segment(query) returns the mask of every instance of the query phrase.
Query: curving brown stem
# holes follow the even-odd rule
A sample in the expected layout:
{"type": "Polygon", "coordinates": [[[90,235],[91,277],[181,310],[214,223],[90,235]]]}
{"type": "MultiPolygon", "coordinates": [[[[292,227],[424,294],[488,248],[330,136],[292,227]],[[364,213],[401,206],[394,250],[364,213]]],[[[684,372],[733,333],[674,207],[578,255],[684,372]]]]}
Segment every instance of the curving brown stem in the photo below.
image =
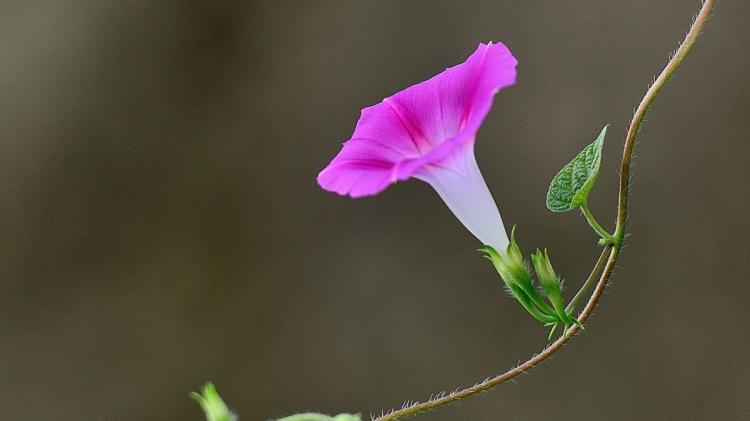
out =
{"type": "MultiPolygon", "coordinates": [[[[717,0],[705,0],[689,31],[677,50],[643,97],[632,119],[625,139],[620,173],[618,203],[615,234],[615,242],[604,247],[602,256],[608,254],[605,266],[586,305],[577,318],[581,323],[585,322],[591,314],[603,292],[616,263],[625,234],[625,228],[628,214],[627,207],[631,161],[636,137],[643,119],[657,95],[679,66],[699,35],[717,0]]],[[[466,398],[505,382],[525,372],[550,357],[578,332],[579,328],[573,325],[568,331],[540,352],[519,365],[494,377],[461,390],[423,402],[410,405],[374,418],[374,421],[389,421],[399,419],[466,398]]],[[[600,258],[592,271],[590,279],[594,279],[600,267],[602,258],[600,258]]]]}

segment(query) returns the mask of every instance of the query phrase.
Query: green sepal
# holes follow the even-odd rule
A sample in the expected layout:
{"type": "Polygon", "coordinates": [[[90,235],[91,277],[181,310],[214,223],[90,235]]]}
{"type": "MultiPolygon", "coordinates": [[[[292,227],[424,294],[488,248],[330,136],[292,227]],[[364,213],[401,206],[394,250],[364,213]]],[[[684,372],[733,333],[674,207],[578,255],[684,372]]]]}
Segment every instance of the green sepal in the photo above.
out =
{"type": "Polygon", "coordinates": [[[586,203],[589,194],[595,183],[599,172],[604,141],[608,125],[605,125],[594,142],[585,147],[576,157],[562,168],[553,179],[549,187],[546,202],[548,209],[554,212],[566,212],[579,207],[586,203]]]}
{"type": "Polygon", "coordinates": [[[555,323],[557,320],[556,316],[545,313],[536,306],[533,301],[524,290],[515,285],[511,284],[507,285],[507,289],[512,296],[524,307],[530,315],[539,321],[546,324],[549,323],[555,323]]]}

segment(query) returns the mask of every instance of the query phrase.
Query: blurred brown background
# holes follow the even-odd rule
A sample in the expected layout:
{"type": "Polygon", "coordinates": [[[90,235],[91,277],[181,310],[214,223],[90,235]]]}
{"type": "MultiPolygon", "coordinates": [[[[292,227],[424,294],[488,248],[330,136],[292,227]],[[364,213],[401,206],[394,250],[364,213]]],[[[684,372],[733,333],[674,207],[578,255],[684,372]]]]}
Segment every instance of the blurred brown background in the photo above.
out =
{"type": "MultiPolygon", "coordinates": [[[[520,61],[518,85],[500,93],[477,141],[478,160],[508,225],[517,224],[523,248],[548,247],[557,267],[573,289],[587,273],[597,254],[594,236],[580,215],[549,213],[543,205],[547,184],[558,168],[611,122],[602,174],[590,205],[601,221],[611,227],[621,140],[634,107],[688,27],[699,1],[424,1],[342,2],[138,1],[2,1],[0,13],[0,420],[201,420],[201,412],[186,394],[211,379],[244,420],[263,420],[305,410],[371,413],[476,381],[514,365],[543,346],[546,332],[505,294],[492,268],[475,250],[478,245],[426,184],[414,181],[392,187],[380,197],[354,201],[318,189],[314,178],[352,132],[360,109],[465,59],[479,41],[500,40],[508,44],[520,61]]],[[[748,240],[750,132],[750,2],[724,0],[680,72],[657,100],[638,144],[629,240],[613,282],[586,330],[552,360],[517,382],[421,418],[436,420],[514,420],[749,419],[750,272],[748,240]]]]}

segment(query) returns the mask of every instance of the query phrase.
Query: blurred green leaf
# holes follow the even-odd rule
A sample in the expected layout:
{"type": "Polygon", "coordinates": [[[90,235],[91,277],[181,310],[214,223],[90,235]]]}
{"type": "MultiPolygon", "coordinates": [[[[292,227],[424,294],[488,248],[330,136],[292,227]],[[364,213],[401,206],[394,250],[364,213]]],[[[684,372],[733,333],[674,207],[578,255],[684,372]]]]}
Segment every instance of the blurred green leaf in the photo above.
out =
{"type": "Polygon", "coordinates": [[[191,392],[190,397],[199,403],[205,414],[207,421],[237,421],[238,417],[230,411],[220,396],[215,386],[210,382],[205,384],[202,390],[202,394],[191,392]]]}

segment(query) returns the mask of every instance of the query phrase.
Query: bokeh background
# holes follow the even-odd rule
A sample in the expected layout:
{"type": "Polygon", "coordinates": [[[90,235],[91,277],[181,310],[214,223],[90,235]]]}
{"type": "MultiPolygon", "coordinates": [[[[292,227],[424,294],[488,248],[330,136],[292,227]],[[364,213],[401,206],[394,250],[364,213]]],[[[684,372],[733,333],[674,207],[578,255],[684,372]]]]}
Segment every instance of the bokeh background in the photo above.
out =
{"type": "MultiPolygon", "coordinates": [[[[688,27],[699,1],[314,1],[48,1],[0,2],[0,420],[201,420],[201,412],[186,395],[211,379],[243,420],[264,420],[306,410],[371,413],[473,382],[510,367],[542,348],[547,333],[505,294],[490,265],[475,250],[478,245],[426,184],[416,181],[396,185],[377,198],[350,201],[318,189],[314,178],[352,132],[360,109],[463,60],[480,41],[499,40],[509,45],[520,61],[518,85],[500,93],[478,137],[477,158],[508,226],[516,223],[523,248],[548,247],[558,270],[576,287],[597,257],[595,238],[579,214],[551,214],[543,206],[547,185],[555,171],[610,122],[603,169],[590,205],[601,221],[611,228],[621,142],[634,107],[688,27]]],[[[629,241],[612,282],[584,334],[528,376],[467,401],[423,416],[435,420],[516,420],[749,419],[750,376],[749,179],[750,142],[750,2],[724,0],[677,76],[657,100],[641,135],[634,172],[629,241]]]]}

